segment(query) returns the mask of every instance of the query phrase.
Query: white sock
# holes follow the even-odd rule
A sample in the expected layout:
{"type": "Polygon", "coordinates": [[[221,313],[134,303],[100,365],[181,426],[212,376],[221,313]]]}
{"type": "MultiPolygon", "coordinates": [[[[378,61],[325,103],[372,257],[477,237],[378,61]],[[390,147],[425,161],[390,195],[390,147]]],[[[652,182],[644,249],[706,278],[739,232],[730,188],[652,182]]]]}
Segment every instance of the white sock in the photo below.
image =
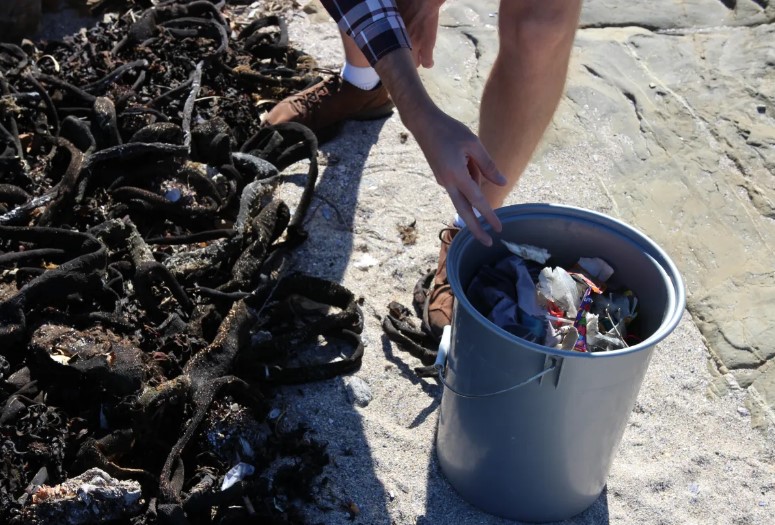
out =
{"type": "Polygon", "coordinates": [[[357,87],[363,90],[371,90],[381,81],[375,69],[371,67],[357,67],[346,61],[345,62],[342,69],[341,75],[344,80],[357,87]]]}
{"type": "MultiPolygon", "coordinates": [[[[454,227],[462,228],[466,226],[465,223],[458,213],[456,213],[455,218],[453,222],[454,227]]],[[[477,218],[481,217],[481,215],[476,208],[473,208],[474,213],[477,218]]]]}

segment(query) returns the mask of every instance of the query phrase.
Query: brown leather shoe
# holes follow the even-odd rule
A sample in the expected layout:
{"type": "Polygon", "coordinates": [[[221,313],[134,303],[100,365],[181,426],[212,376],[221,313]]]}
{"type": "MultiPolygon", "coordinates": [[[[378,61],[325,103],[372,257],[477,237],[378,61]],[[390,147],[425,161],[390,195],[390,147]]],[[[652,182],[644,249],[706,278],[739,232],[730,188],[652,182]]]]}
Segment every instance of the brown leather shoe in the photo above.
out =
{"type": "Polygon", "coordinates": [[[264,116],[264,123],[272,125],[287,122],[297,122],[307,126],[314,132],[318,133],[346,120],[369,120],[389,116],[394,106],[385,87],[381,84],[371,90],[362,90],[343,80],[339,75],[335,75],[281,101],[264,116]]]}
{"type": "Polygon", "coordinates": [[[446,263],[449,246],[453,238],[461,229],[450,227],[441,230],[439,236],[441,243],[438,265],[433,281],[433,286],[423,312],[423,321],[426,329],[437,339],[441,338],[444,326],[452,324],[452,318],[454,299],[447,277],[446,263]]]}

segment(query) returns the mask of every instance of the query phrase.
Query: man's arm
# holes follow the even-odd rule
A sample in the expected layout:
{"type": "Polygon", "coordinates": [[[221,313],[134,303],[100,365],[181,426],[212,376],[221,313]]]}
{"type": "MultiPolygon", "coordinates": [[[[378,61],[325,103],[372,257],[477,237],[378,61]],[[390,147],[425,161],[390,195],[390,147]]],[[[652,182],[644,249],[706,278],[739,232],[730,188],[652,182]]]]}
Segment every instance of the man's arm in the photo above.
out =
{"type": "Polygon", "coordinates": [[[448,193],[458,213],[476,238],[487,246],[493,242],[484,231],[474,213],[474,207],[497,232],[501,230],[500,222],[482,193],[479,184],[484,178],[498,185],[504,185],[506,181],[476,136],[464,125],[439,109],[428,94],[419,78],[401,17],[391,0],[368,2],[361,0],[323,0],[323,4],[343,31],[354,38],[376,70],[394,102],[403,122],[418,142],[438,182],[448,193]]]}
{"type": "Polygon", "coordinates": [[[448,193],[458,213],[476,238],[489,247],[492,241],[484,231],[471,208],[476,208],[487,222],[497,231],[501,231],[501,223],[480,190],[479,184],[483,177],[498,185],[504,185],[506,180],[497,168],[477,137],[463,124],[443,112],[432,100],[425,89],[417,73],[412,56],[408,50],[400,49],[386,55],[378,61],[375,67],[393,99],[403,122],[418,142],[438,182],[448,193]]]}

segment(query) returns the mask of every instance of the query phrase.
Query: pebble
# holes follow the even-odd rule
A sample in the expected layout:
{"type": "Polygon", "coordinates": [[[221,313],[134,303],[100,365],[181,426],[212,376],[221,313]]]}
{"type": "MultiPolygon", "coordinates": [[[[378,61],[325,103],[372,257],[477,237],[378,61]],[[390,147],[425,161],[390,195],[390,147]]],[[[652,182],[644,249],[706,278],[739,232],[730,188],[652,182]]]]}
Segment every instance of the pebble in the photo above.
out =
{"type": "Polygon", "coordinates": [[[354,263],[355,267],[361,270],[366,270],[378,264],[378,260],[369,254],[364,254],[359,260],[354,263]]]}
{"type": "Polygon", "coordinates": [[[373,398],[373,395],[371,389],[367,383],[358,377],[354,376],[345,380],[345,385],[349,400],[361,407],[365,407],[370,403],[373,398]]]}
{"type": "Polygon", "coordinates": [[[747,408],[743,407],[738,407],[737,410],[740,415],[745,416],[750,416],[750,412],[747,408]]]}

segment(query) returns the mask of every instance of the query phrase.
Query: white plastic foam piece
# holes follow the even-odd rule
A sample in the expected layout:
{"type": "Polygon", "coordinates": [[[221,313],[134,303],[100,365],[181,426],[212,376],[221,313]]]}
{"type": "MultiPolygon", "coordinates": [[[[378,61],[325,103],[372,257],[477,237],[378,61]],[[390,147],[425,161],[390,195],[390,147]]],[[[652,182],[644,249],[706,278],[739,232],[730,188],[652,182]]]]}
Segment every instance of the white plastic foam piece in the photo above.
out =
{"type": "Polygon", "coordinates": [[[510,252],[524,259],[530,260],[544,265],[551,255],[546,249],[527,244],[518,244],[503,240],[501,241],[507,248],[510,252]]]}

